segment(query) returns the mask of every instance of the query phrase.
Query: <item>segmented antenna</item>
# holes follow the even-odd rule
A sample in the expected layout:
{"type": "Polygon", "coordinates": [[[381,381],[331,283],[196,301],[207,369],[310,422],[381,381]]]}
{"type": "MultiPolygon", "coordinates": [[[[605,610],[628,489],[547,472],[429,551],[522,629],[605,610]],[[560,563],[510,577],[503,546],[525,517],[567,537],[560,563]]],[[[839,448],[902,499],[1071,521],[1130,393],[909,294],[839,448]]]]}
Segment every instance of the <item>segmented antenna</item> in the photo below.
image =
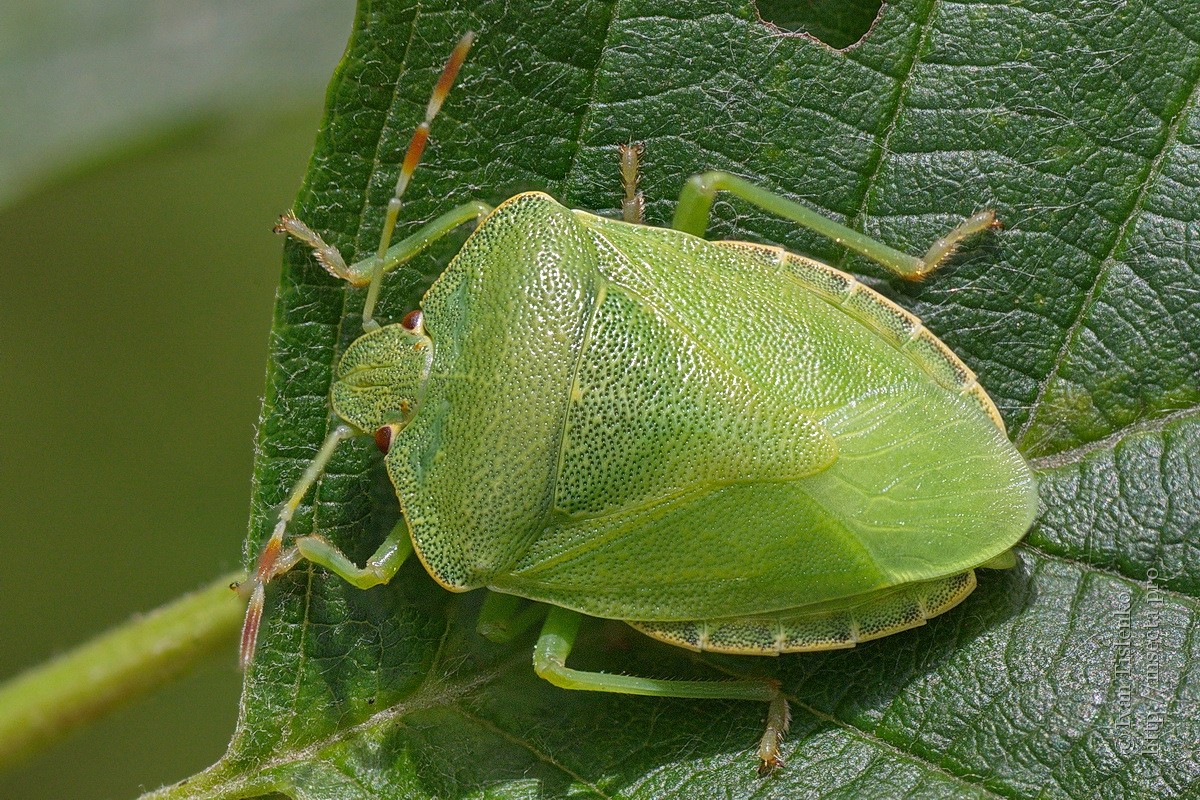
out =
{"type": "Polygon", "coordinates": [[[385,254],[390,246],[393,233],[402,204],[402,198],[419,163],[430,136],[431,123],[440,110],[467,55],[475,36],[474,32],[467,32],[459,41],[450,55],[434,88],[427,106],[424,120],[417,127],[409,143],[392,198],[388,202],[384,224],[376,256],[377,267],[371,277],[363,309],[363,329],[368,332],[379,328],[372,315],[377,302],[382,279],[385,254]]]}
{"type": "Polygon", "coordinates": [[[466,57],[475,37],[474,32],[467,32],[458,42],[446,63],[432,93],[426,109],[425,118],[415,130],[408,146],[392,199],[389,201],[377,256],[382,259],[391,243],[392,234],[397,221],[403,195],[420,160],[430,136],[431,123],[440,110],[466,57]]]}
{"type": "MultiPolygon", "coordinates": [[[[270,537],[260,553],[256,566],[249,579],[238,588],[249,600],[241,636],[240,661],[244,669],[252,662],[265,601],[265,585],[274,577],[292,568],[302,557],[297,547],[283,548],[285,529],[309,488],[316,483],[340,442],[355,435],[349,426],[340,424],[330,433],[282,508],[270,537]]],[[[393,197],[389,202],[377,255],[378,268],[372,275],[363,314],[365,330],[378,327],[372,316],[383,272],[382,268],[401,206],[402,197],[420,160],[429,138],[431,123],[441,108],[474,40],[474,32],[468,32],[459,41],[452,52],[431,94],[423,122],[416,129],[408,146],[393,197]]],[[[289,213],[282,217],[276,231],[290,235],[313,247],[319,261],[334,275],[353,282],[353,275],[336,249],[327,245],[321,237],[289,213]]]]}
{"type": "Polygon", "coordinates": [[[240,662],[244,670],[253,659],[265,598],[265,585],[274,577],[292,568],[302,558],[298,548],[283,549],[283,538],[287,526],[308,490],[320,478],[339,444],[354,435],[354,431],[347,424],[340,424],[329,433],[281,509],[271,536],[260,553],[255,570],[246,582],[239,587],[239,591],[249,594],[249,602],[241,636],[240,662]]]}

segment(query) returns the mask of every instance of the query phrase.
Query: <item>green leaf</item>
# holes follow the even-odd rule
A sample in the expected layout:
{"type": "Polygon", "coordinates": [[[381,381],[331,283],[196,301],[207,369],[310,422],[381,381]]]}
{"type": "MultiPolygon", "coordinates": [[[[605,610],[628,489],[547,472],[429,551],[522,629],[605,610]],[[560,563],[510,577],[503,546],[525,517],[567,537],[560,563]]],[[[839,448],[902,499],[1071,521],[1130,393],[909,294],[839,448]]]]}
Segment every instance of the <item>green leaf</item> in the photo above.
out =
{"type": "MultiPolygon", "coordinates": [[[[1200,779],[1200,613],[1200,255],[1198,237],[1200,8],[1132,2],[890,2],[865,41],[845,53],[767,28],[748,2],[494,2],[361,5],[351,46],[330,88],[327,119],[296,211],[350,256],[372,251],[405,144],[451,45],[468,28],[481,34],[407,198],[403,233],[470,197],[495,203],[522,189],[545,189],[569,205],[612,213],[619,204],[616,145],[643,140],[649,222],[666,224],[685,176],[706,168],[727,169],[789,194],[913,253],[979,207],[995,207],[1008,229],[966,249],[947,270],[918,285],[903,285],[834,246],[733,201],[718,201],[712,236],[774,241],[868,276],[918,314],[977,371],[1041,475],[1043,512],[1013,571],[983,573],[975,596],[926,627],[843,652],[772,659],[700,657],[647,641],[619,623],[590,622],[572,659],[577,667],[672,677],[771,674],[781,678],[795,713],[785,769],[766,779],[755,777],[753,750],[766,710],[754,704],[651,699],[561,691],[533,677],[529,637],[507,648],[483,642],[473,631],[478,595],[449,596],[411,562],[389,586],[360,593],[319,569],[300,568],[271,586],[261,650],[247,679],[239,728],[223,761],[162,796],[239,797],[277,792],[295,798],[440,797],[1186,797],[1200,779]]],[[[327,276],[300,247],[289,246],[275,320],[273,357],[256,470],[254,552],[270,527],[271,515],[325,434],[331,363],[358,333],[362,296],[327,276]]],[[[340,451],[293,530],[320,529],[356,558],[371,553],[399,511],[369,442],[340,451]]],[[[393,320],[412,307],[454,250],[448,245],[389,279],[380,309],[393,320]]]]}

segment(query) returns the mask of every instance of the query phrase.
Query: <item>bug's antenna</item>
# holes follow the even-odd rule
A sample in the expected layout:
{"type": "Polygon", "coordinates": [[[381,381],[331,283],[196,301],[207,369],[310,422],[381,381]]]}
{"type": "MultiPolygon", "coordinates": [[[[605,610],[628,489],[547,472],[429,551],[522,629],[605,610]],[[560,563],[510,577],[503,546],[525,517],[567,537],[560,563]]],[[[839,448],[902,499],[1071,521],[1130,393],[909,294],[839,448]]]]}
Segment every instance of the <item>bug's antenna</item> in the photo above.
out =
{"type": "MultiPolygon", "coordinates": [[[[475,33],[469,31],[459,41],[450,55],[434,88],[427,106],[424,120],[416,128],[409,143],[392,198],[388,202],[384,224],[377,252],[377,260],[381,265],[389,247],[402,204],[402,198],[420,160],[430,136],[431,123],[440,110],[466,57],[475,37],[475,33]]],[[[373,320],[373,309],[377,298],[382,271],[377,270],[371,281],[363,312],[364,328],[370,330],[378,326],[373,320]]]]}
{"type": "Polygon", "coordinates": [[[457,44],[445,65],[428,102],[424,119],[414,132],[407,149],[393,197],[388,204],[386,217],[377,255],[382,259],[391,243],[391,239],[401,206],[402,197],[419,162],[429,138],[431,124],[443,105],[458,72],[464,62],[475,36],[474,32],[467,32],[457,44]]]}
{"type": "Polygon", "coordinates": [[[299,561],[301,553],[295,548],[283,549],[283,536],[287,526],[308,490],[321,476],[339,444],[355,434],[348,425],[339,424],[328,435],[281,509],[271,536],[261,551],[255,568],[248,580],[239,586],[239,591],[249,595],[249,602],[241,636],[240,653],[240,664],[244,670],[252,661],[265,600],[265,584],[277,575],[287,571],[299,561]]]}

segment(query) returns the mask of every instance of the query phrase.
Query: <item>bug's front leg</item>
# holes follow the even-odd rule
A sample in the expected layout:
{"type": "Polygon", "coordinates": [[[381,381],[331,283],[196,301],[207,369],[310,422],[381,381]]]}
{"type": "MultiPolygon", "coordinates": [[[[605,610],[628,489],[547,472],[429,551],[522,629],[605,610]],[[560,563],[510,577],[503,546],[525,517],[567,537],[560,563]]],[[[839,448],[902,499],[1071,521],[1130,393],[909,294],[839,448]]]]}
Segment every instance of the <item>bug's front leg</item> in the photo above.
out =
{"type": "Polygon", "coordinates": [[[919,258],[895,249],[863,233],[847,227],[807,207],[744,179],[726,172],[712,171],[690,177],[680,195],[672,227],[702,237],[707,229],[712,205],[717,191],[726,191],[771,213],[799,224],[878,263],[903,278],[917,280],[934,271],[955,252],[963,241],[999,224],[993,211],[987,210],[976,213],[934,242],[924,256],[919,258]]]}
{"type": "Polygon", "coordinates": [[[413,234],[386,249],[382,255],[374,255],[348,265],[337,248],[326,243],[323,238],[306,224],[291,214],[282,215],[274,229],[276,233],[287,234],[311,247],[318,262],[333,276],[345,280],[353,286],[369,286],[368,297],[364,307],[364,329],[369,331],[379,327],[372,317],[379,286],[383,276],[416,256],[461,225],[473,221],[477,223],[492,212],[492,206],[478,201],[470,201],[443,214],[420,228],[413,234]]]}
{"type": "Polygon", "coordinates": [[[338,548],[322,536],[315,534],[297,538],[294,548],[302,558],[324,567],[357,588],[364,589],[389,582],[414,550],[405,521],[401,520],[363,566],[359,567],[338,548]]]}
{"type": "Polygon", "coordinates": [[[384,222],[377,250],[373,256],[348,265],[338,250],[324,242],[321,236],[292,214],[283,215],[275,228],[275,232],[290,235],[312,247],[316,258],[330,273],[357,286],[369,286],[363,310],[364,330],[369,332],[381,327],[372,317],[383,275],[410,259],[463,223],[473,220],[479,221],[492,211],[491,207],[479,201],[468,202],[439,217],[396,245],[391,245],[393,232],[398,220],[403,197],[430,138],[431,125],[440,111],[474,40],[474,32],[468,32],[461,38],[448,59],[430,97],[423,121],[418,125],[409,142],[393,194],[387,205],[384,222]]]}
{"type": "Polygon", "coordinates": [[[240,656],[243,669],[252,662],[265,598],[265,584],[292,569],[303,559],[324,567],[357,588],[364,589],[389,582],[414,550],[406,525],[402,520],[395,526],[390,534],[361,568],[328,540],[316,533],[297,538],[290,548],[282,549],[282,530],[277,527],[280,535],[273,535],[264,547],[255,572],[245,586],[250,592],[250,601],[243,627],[240,656]]]}
{"type": "Polygon", "coordinates": [[[758,749],[760,775],[765,775],[783,763],[779,747],[790,723],[790,714],[786,700],[777,681],[770,679],[751,679],[706,681],[655,679],[576,670],[566,666],[566,660],[573,646],[582,617],[577,613],[554,605],[550,609],[534,650],[534,669],[539,676],[560,688],[662,697],[747,700],[769,703],[766,727],[758,749]]]}

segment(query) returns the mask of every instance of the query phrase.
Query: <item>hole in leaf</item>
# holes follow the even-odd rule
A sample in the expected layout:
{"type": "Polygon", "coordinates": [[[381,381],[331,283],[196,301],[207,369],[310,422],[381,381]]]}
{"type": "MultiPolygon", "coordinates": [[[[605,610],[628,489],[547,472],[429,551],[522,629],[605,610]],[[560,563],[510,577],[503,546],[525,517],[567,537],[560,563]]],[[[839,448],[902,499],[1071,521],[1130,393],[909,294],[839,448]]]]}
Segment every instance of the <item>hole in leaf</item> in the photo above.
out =
{"type": "Polygon", "coordinates": [[[836,49],[846,49],[858,43],[870,30],[881,13],[882,0],[754,0],[760,18],[766,23],[784,32],[806,34],[836,49]]]}

